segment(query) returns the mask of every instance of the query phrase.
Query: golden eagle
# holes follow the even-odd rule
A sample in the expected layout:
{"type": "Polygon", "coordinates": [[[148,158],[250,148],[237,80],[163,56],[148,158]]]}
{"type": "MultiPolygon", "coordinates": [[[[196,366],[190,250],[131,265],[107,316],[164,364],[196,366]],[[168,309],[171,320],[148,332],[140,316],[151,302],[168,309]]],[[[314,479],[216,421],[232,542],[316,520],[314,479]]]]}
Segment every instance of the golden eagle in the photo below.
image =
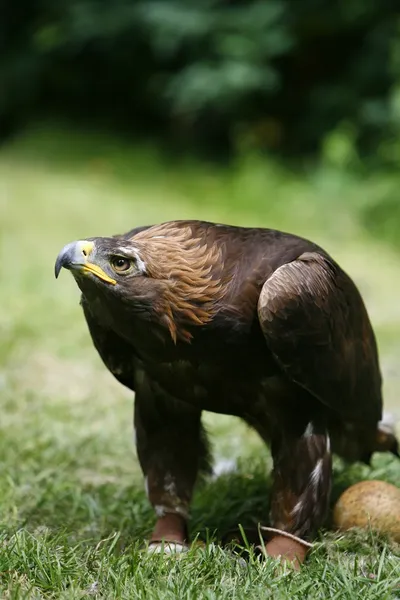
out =
{"type": "Polygon", "coordinates": [[[328,508],[332,474],[331,455],[333,451],[350,461],[368,461],[374,451],[399,451],[394,432],[382,426],[381,379],[376,341],[361,295],[352,280],[321,247],[297,236],[271,229],[238,227],[197,221],[175,221],[133,229],[122,236],[90,238],[65,245],[58,256],[55,268],[56,277],[62,267],[71,270],[82,293],[81,304],[95,348],[115,378],[136,393],[134,416],[138,456],[145,480],[149,500],[158,518],[149,544],[159,548],[162,541],[181,550],[188,545],[187,522],[192,493],[198,473],[209,466],[209,450],[200,418],[203,410],[242,417],[270,446],[273,459],[273,486],[265,549],[268,554],[303,561],[315,530],[322,524],[328,508]]]}

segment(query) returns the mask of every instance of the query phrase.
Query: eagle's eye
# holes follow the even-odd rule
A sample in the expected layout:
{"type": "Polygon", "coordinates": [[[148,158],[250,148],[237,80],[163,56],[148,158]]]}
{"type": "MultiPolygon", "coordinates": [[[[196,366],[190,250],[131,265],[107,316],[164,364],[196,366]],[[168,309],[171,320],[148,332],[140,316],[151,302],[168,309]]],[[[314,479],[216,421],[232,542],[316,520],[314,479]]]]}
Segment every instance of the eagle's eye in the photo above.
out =
{"type": "Polygon", "coordinates": [[[111,263],[112,268],[118,273],[125,273],[131,270],[133,265],[132,266],[132,261],[126,258],[119,256],[115,256],[117,257],[112,258],[111,263]]]}

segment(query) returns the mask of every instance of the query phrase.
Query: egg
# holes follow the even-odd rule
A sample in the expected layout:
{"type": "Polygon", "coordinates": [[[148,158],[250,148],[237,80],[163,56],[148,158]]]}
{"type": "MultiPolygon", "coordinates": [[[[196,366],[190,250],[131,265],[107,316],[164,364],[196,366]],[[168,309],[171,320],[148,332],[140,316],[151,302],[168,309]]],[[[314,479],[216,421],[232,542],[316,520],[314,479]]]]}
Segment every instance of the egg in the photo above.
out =
{"type": "Polygon", "coordinates": [[[369,480],[360,482],[348,488],[339,498],[334,508],[333,517],[333,523],[337,529],[346,530],[352,527],[369,528],[388,534],[391,538],[400,544],[400,489],[394,485],[378,480],[373,481],[369,480]]]}

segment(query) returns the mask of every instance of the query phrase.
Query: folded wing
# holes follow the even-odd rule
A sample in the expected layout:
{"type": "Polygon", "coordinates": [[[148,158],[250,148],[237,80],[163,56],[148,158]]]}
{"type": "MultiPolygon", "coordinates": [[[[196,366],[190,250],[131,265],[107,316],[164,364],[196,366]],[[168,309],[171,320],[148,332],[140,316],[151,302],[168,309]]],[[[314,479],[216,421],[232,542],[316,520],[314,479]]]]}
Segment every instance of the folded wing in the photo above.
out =
{"type": "Polygon", "coordinates": [[[382,406],[381,391],[381,377],[379,369],[376,343],[370,322],[360,294],[351,279],[328,257],[315,251],[300,255],[297,259],[278,268],[263,285],[258,304],[258,314],[261,327],[267,344],[282,369],[291,380],[307,390],[322,403],[342,415],[366,421],[377,422],[381,417],[382,406]]]}

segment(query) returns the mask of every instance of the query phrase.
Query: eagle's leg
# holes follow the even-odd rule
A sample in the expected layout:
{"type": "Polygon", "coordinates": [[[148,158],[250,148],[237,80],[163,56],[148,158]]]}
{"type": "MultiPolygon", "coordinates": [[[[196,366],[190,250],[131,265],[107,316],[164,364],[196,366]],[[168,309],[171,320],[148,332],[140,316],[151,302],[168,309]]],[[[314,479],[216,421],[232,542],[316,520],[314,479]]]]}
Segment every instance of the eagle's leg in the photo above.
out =
{"type": "Polygon", "coordinates": [[[323,522],[327,513],[331,488],[332,466],[329,436],[324,425],[311,420],[301,431],[291,431],[286,428],[272,441],[271,449],[274,463],[273,476],[274,480],[271,499],[270,520],[272,527],[294,537],[275,536],[267,543],[265,549],[270,556],[283,556],[289,560],[302,562],[310,546],[308,542],[323,522]]]}
{"type": "Polygon", "coordinates": [[[190,503],[198,472],[207,468],[209,455],[205,433],[201,425],[201,412],[170,398],[166,400],[159,395],[155,399],[137,394],[135,402],[135,422],[137,453],[145,479],[145,485],[148,497],[157,515],[156,523],[150,541],[152,547],[179,550],[185,549],[189,541],[187,523],[190,503]]]}

